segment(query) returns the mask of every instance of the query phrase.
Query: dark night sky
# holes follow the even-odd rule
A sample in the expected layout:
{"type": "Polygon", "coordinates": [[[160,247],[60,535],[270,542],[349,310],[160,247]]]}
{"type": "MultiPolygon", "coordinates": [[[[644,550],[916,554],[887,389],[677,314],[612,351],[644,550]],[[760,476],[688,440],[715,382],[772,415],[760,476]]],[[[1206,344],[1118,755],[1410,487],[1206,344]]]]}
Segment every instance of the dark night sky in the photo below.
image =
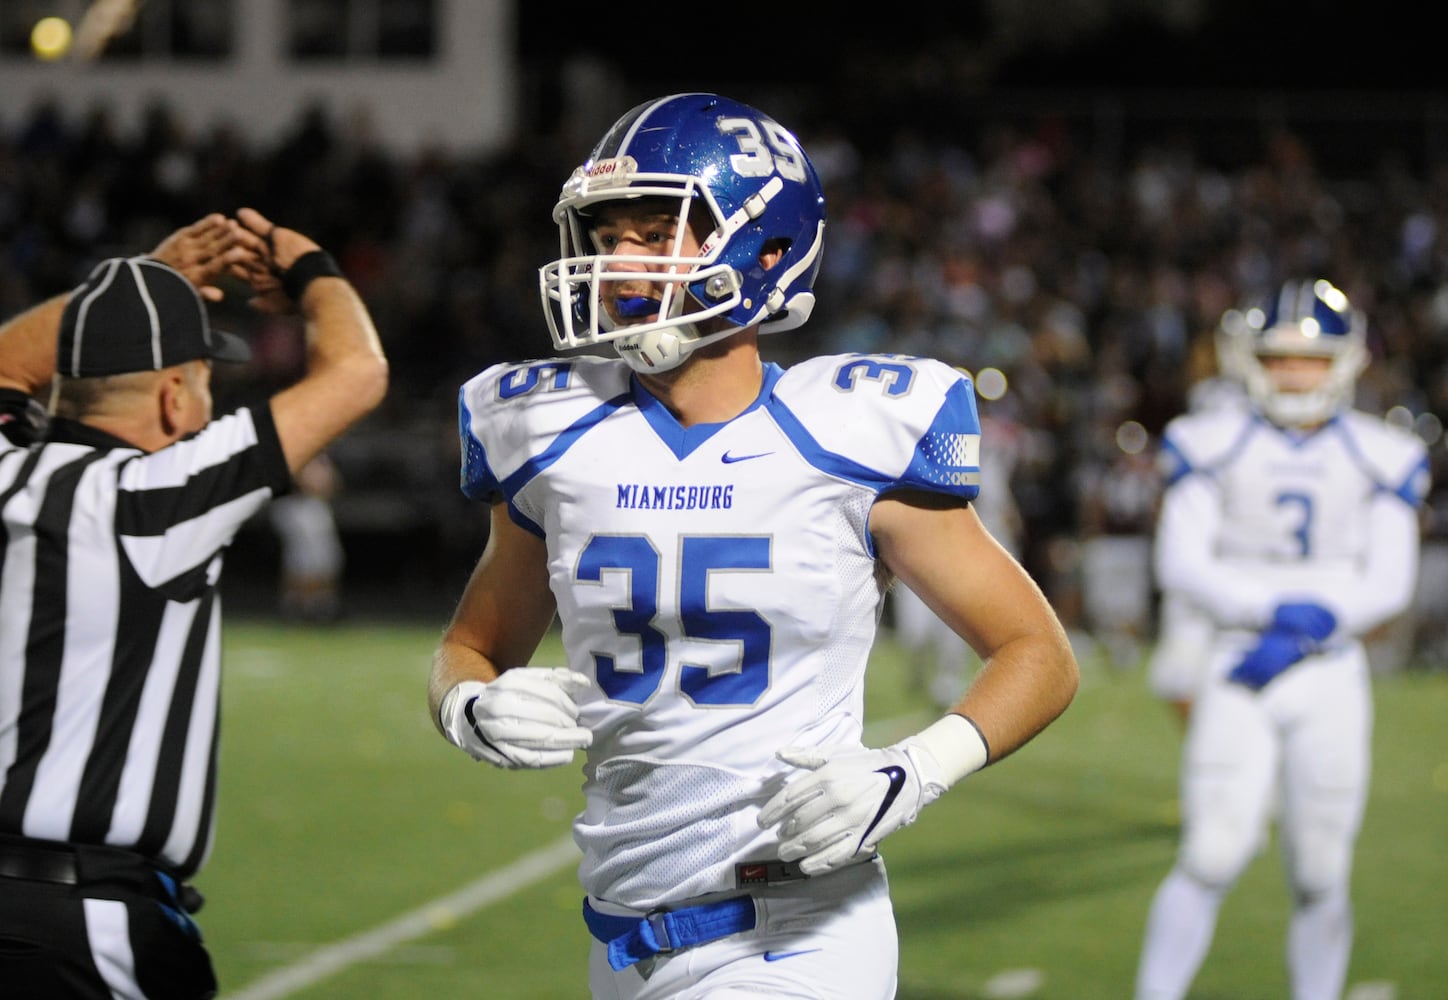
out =
{"type": "MultiPolygon", "coordinates": [[[[1448,41],[1425,21],[1427,6],[1394,2],[1317,4],[1307,0],[1200,0],[1201,14],[1191,31],[1170,28],[1161,19],[1141,13],[1148,5],[1100,0],[1104,13],[1066,40],[1042,36],[999,53],[986,82],[997,87],[1216,88],[1303,90],[1448,90],[1448,41]]],[[[597,5],[558,1],[519,4],[520,52],[534,64],[584,50],[619,60],[632,81],[644,86],[686,83],[703,69],[711,79],[824,85],[861,54],[907,59],[946,39],[959,46],[985,49],[1001,35],[981,3],[901,4],[897,16],[850,17],[841,6],[770,2],[723,8],[705,4],[694,14],[651,22],[645,14],[631,28],[604,27],[597,5]],[[696,32],[681,30],[684,20],[702,25],[696,32]],[[718,28],[706,27],[719,11],[725,11],[718,28]]]]}

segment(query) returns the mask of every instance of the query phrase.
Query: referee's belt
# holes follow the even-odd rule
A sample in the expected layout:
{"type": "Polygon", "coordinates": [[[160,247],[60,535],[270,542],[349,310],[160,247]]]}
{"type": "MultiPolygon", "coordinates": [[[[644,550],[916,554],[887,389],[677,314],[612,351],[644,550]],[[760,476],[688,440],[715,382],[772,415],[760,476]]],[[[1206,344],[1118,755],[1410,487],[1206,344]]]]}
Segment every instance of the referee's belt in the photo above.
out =
{"type": "Polygon", "coordinates": [[[172,905],[180,904],[187,913],[197,913],[204,901],[200,893],[156,863],[135,852],[104,845],[87,845],[43,840],[0,834],[0,878],[77,886],[110,883],[131,886],[172,905]]]}

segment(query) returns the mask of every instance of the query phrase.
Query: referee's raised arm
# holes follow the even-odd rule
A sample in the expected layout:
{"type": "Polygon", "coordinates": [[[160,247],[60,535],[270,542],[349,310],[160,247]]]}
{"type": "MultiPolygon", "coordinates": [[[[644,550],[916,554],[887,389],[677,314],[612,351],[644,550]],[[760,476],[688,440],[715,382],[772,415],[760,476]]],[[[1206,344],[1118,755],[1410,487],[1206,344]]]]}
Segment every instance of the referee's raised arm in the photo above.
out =
{"type": "Polygon", "coordinates": [[[308,237],[275,224],[255,210],[243,207],[236,216],[240,235],[253,255],[234,270],[252,286],[254,307],[272,313],[300,312],[306,324],[307,355],[305,375],[295,384],[277,394],[272,401],[273,418],[291,471],[296,472],[336,437],[382,402],[388,383],[388,365],[369,314],[352,285],[346,281],[333,258],[308,237]]]}

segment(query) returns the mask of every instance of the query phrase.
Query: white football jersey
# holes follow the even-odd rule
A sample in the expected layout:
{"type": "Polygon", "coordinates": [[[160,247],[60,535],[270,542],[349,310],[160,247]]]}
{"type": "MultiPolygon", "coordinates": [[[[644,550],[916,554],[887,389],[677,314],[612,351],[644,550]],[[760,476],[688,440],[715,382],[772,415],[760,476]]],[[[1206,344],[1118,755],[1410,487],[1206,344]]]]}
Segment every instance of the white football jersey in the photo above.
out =
{"type": "Polygon", "coordinates": [[[1175,418],[1166,429],[1162,459],[1168,478],[1157,538],[1156,569],[1163,588],[1181,592],[1190,602],[1206,610],[1222,629],[1256,630],[1266,625],[1277,602],[1306,599],[1327,606],[1337,615],[1341,636],[1357,636],[1403,610],[1411,596],[1417,557],[1416,512],[1430,485],[1426,449],[1418,438],[1361,411],[1345,411],[1313,433],[1280,428],[1249,410],[1220,408],[1175,418]]]}
{"type": "Polygon", "coordinates": [[[906,487],[973,499],[979,487],[979,426],[972,385],[959,371],[939,362],[892,355],[840,355],[812,359],[786,370],[770,364],[756,404],[729,422],[685,428],[614,359],[583,357],[491,366],[461,390],[462,488],[472,499],[505,500],[515,522],[545,539],[568,665],[595,682],[582,701],[581,723],[594,733],[585,771],[585,808],[575,821],[582,885],[593,896],[640,909],[735,887],[735,864],[777,858],[777,840],[755,822],[784,769],[774,753],[782,747],[861,743],[865,669],[884,597],[866,524],[872,505],[882,493],[906,487]]]}

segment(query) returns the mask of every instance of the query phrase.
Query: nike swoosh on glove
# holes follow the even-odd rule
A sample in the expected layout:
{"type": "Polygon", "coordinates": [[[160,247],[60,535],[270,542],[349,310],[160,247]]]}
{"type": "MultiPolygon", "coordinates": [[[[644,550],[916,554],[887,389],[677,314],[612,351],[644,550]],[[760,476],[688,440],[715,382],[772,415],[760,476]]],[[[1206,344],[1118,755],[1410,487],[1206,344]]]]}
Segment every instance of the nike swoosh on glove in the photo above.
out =
{"type": "Polygon", "coordinates": [[[893,747],[868,750],[838,746],[821,748],[786,748],[776,753],[780,760],[810,772],[788,782],[764,807],[757,821],[762,828],[778,827],[781,860],[801,860],[800,871],[812,876],[870,858],[883,838],[914,821],[922,808],[942,794],[945,786],[921,781],[920,764],[908,751],[893,747]]]}
{"type": "Polygon", "coordinates": [[[492,682],[464,681],[454,686],[444,698],[438,716],[448,740],[475,758],[506,769],[559,767],[572,762],[575,751],[591,746],[592,732],[578,725],[579,707],[574,697],[592,686],[587,678],[567,668],[522,668],[508,669],[492,682]]]}
{"type": "Polygon", "coordinates": [[[759,813],[759,829],[778,827],[780,859],[799,862],[799,869],[811,877],[871,858],[882,840],[910,823],[951,785],[990,763],[990,749],[979,727],[960,713],[952,712],[908,738],[882,750],[865,750],[861,747],[788,747],[776,754],[782,762],[807,769],[774,794],[759,813]]]}
{"type": "Polygon", "coordinates": [[[764,805],[757,822],[762,829],[777,827],[782,861],[800,860],[800,871],[814,876],[871,858],[884,837],[915,821],[921,811],[957,781],[988,763],[989,749],[973,722],[953,713],[914,736],[881,750],[842,746],[816,748],[790,747],[777,752],[778,759],[807,771],[791,780],[764,805]]]}

